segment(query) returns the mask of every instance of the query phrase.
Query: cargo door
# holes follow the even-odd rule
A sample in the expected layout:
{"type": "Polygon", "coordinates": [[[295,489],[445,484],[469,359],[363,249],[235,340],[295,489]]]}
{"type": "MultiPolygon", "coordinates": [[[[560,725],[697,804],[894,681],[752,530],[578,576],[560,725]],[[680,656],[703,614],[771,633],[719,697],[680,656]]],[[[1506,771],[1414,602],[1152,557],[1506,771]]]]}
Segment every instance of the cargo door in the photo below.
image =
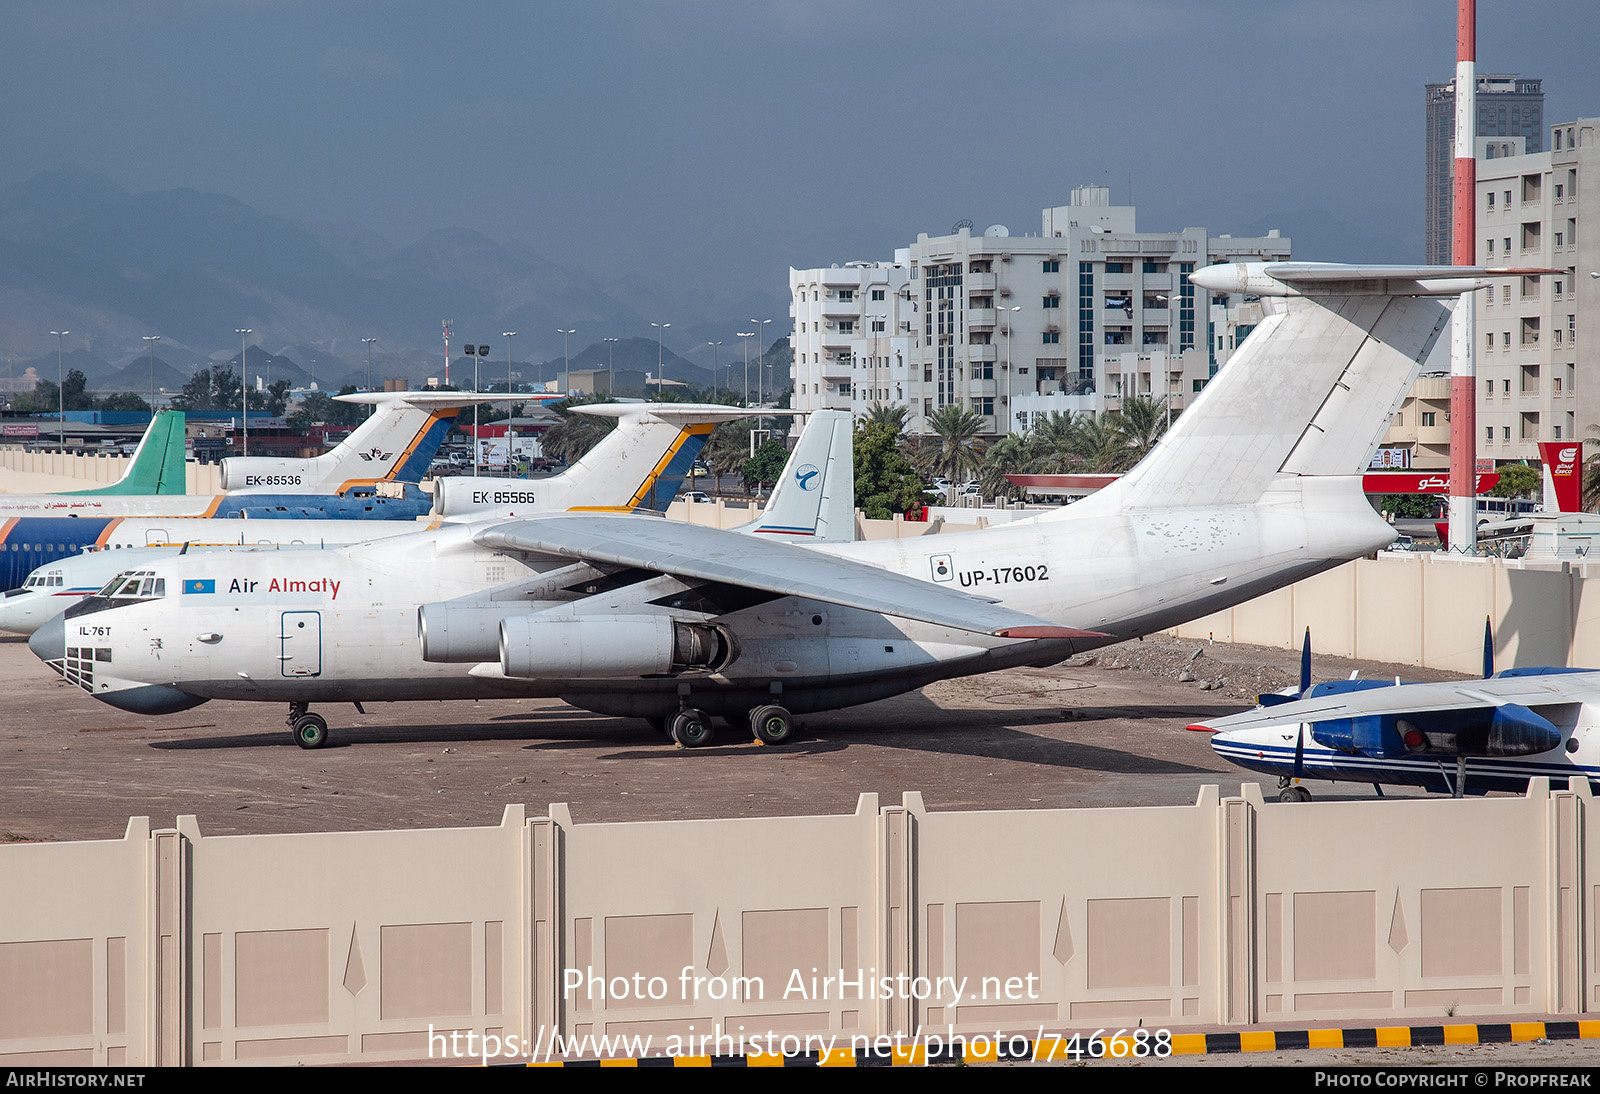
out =
{"type": "Polygon", "coordinates": [[[280,645],[281,675],[285,677],[315,677],[321,674],[320,612],[312,611],[281,612],[280,645]]]}

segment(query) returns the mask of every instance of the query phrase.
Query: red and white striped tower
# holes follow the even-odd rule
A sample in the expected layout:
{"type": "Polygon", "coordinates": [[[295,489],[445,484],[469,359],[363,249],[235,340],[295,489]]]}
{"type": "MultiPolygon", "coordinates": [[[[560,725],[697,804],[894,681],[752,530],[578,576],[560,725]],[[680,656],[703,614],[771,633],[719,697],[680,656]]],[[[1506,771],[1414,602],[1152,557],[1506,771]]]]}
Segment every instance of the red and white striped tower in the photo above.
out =
{"type": "MultiPolygon", "coordinates": [[[[1476,470],[1475,293],[1463,293],[1453,315],[1451,354],[1451,418],[1449,519],[1449,549],[1466,553],[1476,548],[1476,470]]],[[[1455,119],[1452,224],[1452,261],[1457,266],[1476,266],[1475,243],[1475,0],[1458,0],[1457,59],[1455,81],[1455,119]]]]}

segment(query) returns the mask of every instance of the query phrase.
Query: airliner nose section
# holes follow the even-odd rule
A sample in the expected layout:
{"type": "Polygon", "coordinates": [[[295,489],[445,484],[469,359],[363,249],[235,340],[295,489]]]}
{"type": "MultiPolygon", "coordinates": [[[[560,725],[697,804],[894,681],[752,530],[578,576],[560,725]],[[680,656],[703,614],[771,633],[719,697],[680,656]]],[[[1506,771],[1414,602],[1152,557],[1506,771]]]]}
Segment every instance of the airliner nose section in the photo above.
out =
{"type": "Polygon", "coordinates": [[[65,619],[59,615],[42,624],[29,638],[28,646],[40,659],[48,663],[59,662],[65,658],[65,619]]]}

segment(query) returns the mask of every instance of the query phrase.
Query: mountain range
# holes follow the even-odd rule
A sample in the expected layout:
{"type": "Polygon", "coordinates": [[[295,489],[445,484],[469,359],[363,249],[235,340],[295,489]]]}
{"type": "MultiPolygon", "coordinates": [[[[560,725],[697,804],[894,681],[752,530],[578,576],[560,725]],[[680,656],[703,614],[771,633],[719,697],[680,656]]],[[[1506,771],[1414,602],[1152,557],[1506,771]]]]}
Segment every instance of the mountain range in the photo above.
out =
{"type": "Polygon", "coordinates": [[[505,375],[506,330],[515,330],[516,373],[554,378],[563,358],[560,328],[572,329],[573,368],[585,351],[602,364],[609,336],[618,368],[656,370],[652,320],[672,322],[663,352],[669,378],[709,384],[713,340],[735,347],[734,331],[750,329],[749,316],[776,317],[774,343],[787,337],[785,271],[774,271],[772,290],[718,303],[687,285],[675,290],[672,275],[635,271],[605,282],[588,272],[552,262],[525,244],[458,228],[440,228],[395,249],[350,226],[303,224],[268,215],[232,197],[186,189],[131,193],[102,176],[75,167],[40,174],[0,190],[0,358],[11,376],[57,377],[57,340],[48,331],[66,328],[61,365],[82,370],[95,390],[149,391],[151,334],[157,334],[156,387],[170,390],[202,366],[239,364],[239,329],[248,328],[250,374],[333,390],[346,382],[366,386],[368,337],[372,339],[373,382],[404,376],[412,384],[443,373],[443,318],[453,318],[451,380],[466,359],[459,351],[467,341],[492,347],[484,382],[505,375]],[[677,358],[671,346],[694,346],[677,358]]]}

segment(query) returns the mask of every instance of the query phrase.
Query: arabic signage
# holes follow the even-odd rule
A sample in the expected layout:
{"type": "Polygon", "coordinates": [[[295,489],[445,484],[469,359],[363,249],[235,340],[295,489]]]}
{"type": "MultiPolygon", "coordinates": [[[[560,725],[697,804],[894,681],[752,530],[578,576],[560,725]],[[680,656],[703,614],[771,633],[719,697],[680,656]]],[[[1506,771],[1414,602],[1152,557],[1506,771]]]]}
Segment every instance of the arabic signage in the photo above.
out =
{"type": "Polygon", "coordinates": [[[1563,442],[1539,442],[1541,460],[1553,486],[1559,510],[1563,512],[1576,512],[1580,510],[1582,444],[1576,441],[1563,442]]]}
{"type": "Polygon", "coordinates": [[[1406,448],[1380,448],[1375,453],[1369,466],[1370,470],[1404,469],[1409,468],[1411,452],[1406,448]]]}
{"type": "MultiPolygon", "coordinates": [[[[1363,476],[1363,492],[1370,494],[1392,494],[1413,493],[1446,495],[1449,491],[1449,475],[1447,471],[1429,472],[1391,472],[1369,473],[1363,476]]],[[[1481,495],[1493,489],[1501,477],[1496,473],[1478,473],[1475,492],[1481,495]]]]}
{"type": "Polygon", "coordinates": [[[38,424],[6,423],[0,426],[0,436],[8,438],[16,437],[23,438],[31,438],[39,436],[39,429],[38,424]]]}

